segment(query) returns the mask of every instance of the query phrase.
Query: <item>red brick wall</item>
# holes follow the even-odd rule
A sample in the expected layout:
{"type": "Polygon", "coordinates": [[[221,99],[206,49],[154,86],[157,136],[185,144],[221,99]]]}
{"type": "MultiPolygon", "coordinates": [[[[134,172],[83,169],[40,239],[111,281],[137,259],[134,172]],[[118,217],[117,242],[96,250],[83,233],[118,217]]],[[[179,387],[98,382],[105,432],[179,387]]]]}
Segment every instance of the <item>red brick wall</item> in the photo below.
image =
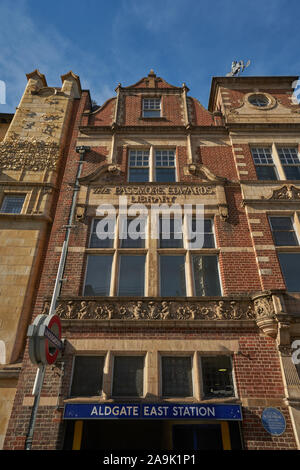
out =
{"type": "Polygon", "coordinates": [[[250,180],[254,180],[254,181],[258,180],[255,167],[252,156],[251,149],[249,145],[241,144],[235,144],[234,147],[240,148],[243,150],[237,151],[239,150],[235,151],[236,156],[237,155],[244,155],[244,159],[242,159],[236,158],[237,162],[241,162],[246,164],[246,166],[240,168],[244,171],[248,171],[248,174],[244,175],[245,174],[240,174],[239,178],[241,181],[250,180]]]}
{"type": "MultiPolygon", "coordinates": [[[[167,328],[156,328],[134,329],[134,327],[112,328],[91,327],[85,326],[83,331],[82,327],[63,331],[63,336],[68,340],[75,339],[102,338],[109,339],[124,338],[141,340],[146,339],[176,340],[181,339],[187,340],[192,339],[207,340],[211,339],[226,340],[238,340],[240,345],[239,354],[234,354],[234,374],[238,394],[241,399],[253,400],[253,405],[243,407],[242,433],[246,449],[295,449],[296,447],[289,415],[286,407],[279,405],[284,396],[284,391],[281,378],[281,372],[275,343],[272,339],[258,335],[256,328],[235,328],[226,330],[206,328],[182,328],[175,331],[167,328]],[[270,436],[264,429],[261,423],[261,416],[266,398],[273,401],[285,416],[287,425],[286,431],[281,437],[270,436]]],[[[24,449],[26,435],[28,428],[31,410],[31,406],[23,406],[23,397],[30,397],[35,376],[36,368],[29,362],[27,350],[24,359],[24,366],[19,379],[19,383],[13,411],[9,425],[4,446],[4,450],[11,450],[24,449]]],[[[63,445],[64,424],[62,418],[62,400],[59,409],[55,406],[39,406],[33,444],[33,449],[46,450],[60,449],[63,445]]],[[[48,366],[41,397],[57,397],[60,392],[63,399],[68,397],[72,367],[72,351],[64,355],[64,369],[59,361],[54,368],[48,366]]]]}
{"type": "MultiPolygon", "coordinates": [[[[89,116],[88,125],[103,126],[109,126],[112,124],[115,110],[116,102],[116,98],[113,97],[108,100],[102,105],[100,110],[96,112],[95,112],[89,116]]],[[[88,124],[84,124],[82,125],[86,125],[88,124]]]]}
{"type": "Polygon", "coordinates": [[[123,98],[124,102],[122,111],[123,117],[122,125],[131,126],[157,126],[184,125],[183,104],[182,97],[179,95],[162,95],[161,103],[162,111],[162,118],[142,118],[142,100],[143,96],[139,93],[134,95],[125,95],[123,98]]]}
{"type": "Polygon", "coordinates": [[[233,156],[231,147],[227,146],[200,146],[199,149],[199,162],[208,167],[215,175],[230,179],[231,180],[237,180],[238,178],[233,156]]]}
{"type": "Polygon", "coordinates": [[[215,124],[212,116],[201,104],[197,99],[190,97],[187,98],[189,105],[190,118],[193,125],[202,126],[210,126],[215,124]]]}

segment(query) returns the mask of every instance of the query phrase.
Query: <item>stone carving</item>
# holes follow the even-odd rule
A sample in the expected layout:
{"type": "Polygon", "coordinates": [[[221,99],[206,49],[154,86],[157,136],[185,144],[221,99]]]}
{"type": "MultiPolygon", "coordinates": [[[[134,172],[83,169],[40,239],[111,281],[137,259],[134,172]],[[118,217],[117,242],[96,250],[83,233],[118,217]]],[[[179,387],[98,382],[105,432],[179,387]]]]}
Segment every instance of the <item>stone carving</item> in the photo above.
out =
{"type": "Polygon", "coordinates": [[[59,148],[58,144],[53,142],[33,141],[16,141],[12,139],[0,143],[0,168],[8,170],[17,170],[24,169],[36,171],[42,171],[46,169],[51,170],[55,170],[57,162],[59,158],[59,148]]]}
{"type": "Polygon", "coordinates": [[[300,188],[298,188],[292,185],[284,185],[282,188],[274,190],[271,197],[267,199],[274,200],[299,200],[300,198],[300,188]]]}
{"type": "Polygon", "coordinates": [[[122,173],[120,165],[115,164],[106,164],[100,166],[97,170],[90,174],[79,179],[80,184],[84,184],[83,185],[92,183],[96,181],[99,182],[106,183],[110,182],[115,183],[123,181],[124,173],[122,173]]]}
{"type": "Polygon", "coordinates": [[[208,169],[205,165],[198,163],[192,163],[188,165],[188,172],[193,175],[197,176],[206,181],[224,181],[227,179],[222,177],[217,176],[208,169]]]}
{"type": "Polygon", "coordinates": [[[278,323],[276,317],[272,297],[273,296],[264,294],[257,296],[253,297],[254,304],[254,308],[256,319],[257,326],[261,329],[264,334],[273,338],[277,336],[278,327],[278,323]]]}
{"type": "Polygon", "coordinates": [[[53,131],[54,133],[55,129],[59,129],[60,127],[53,124],[47,124],[43,130],[42,129],[42,133],[48,135],[52,137],[53,135],[53,131]]]}
{"type": "Polygon", "coordinates": [[[275,318],[275,313],[273,304],[271,296],[263,296],[265,297],[261,297],[254,299],[254,309],[256,316],[257,319],[268,318],[275,318]]]}
{"type": "Polygon", "coordinates": [[[79,206],[78,206],[76,208],[76,220],[79,222],[84,220],[85,216],[85,207],[79,206]]]}
{"type": "Polygon", "coordinates": [[[51,121],[60,120],[62,117],[60,115],[50,114],[45,114],[41,117],[43,117],[44,121],[51,121]]]}
{"type": "Polygon", "coordinates": [[[149,300],[127,301],[102,299],[91,300],[88,298],[77,298],[73,300],[65,299],[60,300],[56,309],[56,313],[63,319],[67,319],[80,320],[84,319],[105,320],[237,320],[241,319],[248,320],[255,319],[255,313],[249,300],[244,300],[235,301],[231,300],[207,301],[194,301],[190,302],[149,300]]]}

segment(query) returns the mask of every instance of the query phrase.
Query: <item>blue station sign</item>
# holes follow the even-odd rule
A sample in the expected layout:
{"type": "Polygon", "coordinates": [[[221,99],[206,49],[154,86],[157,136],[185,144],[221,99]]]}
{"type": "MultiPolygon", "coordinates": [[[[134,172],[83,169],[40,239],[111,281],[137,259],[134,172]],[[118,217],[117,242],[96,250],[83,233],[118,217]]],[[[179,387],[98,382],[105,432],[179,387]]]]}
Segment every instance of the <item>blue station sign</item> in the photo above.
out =
{"type": "Polygon", "coordinates": [[[230,404],[195,404],[175,403],[169,404],[165,403],[161,404],[156,403],[152,404],[145,403],[141,404],[127,403],[67,403],[64,409],[64,419],[73,419],[77,420],[84,419],[200,419],[223,420],[242,420],[242,413],[240,405],[230,404]]]}

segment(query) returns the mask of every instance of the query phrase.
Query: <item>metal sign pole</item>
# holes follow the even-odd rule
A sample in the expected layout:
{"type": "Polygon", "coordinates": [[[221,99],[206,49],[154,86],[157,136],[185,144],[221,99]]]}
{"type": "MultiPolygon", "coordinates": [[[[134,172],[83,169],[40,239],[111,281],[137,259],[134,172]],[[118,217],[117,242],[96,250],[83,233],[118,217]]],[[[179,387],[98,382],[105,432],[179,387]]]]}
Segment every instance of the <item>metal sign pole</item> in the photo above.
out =
{"type": "Polygon", "coordinates": [[[34,428],[39,404],[42,387],[46,369],[46,365],[43,365],[38,368],[33,389],[32,394],[35,397],[30,420],[28,432],[27,437],[25,443],[25,450],[31,450],[33,439],[34,428]]]}
{"type": "MultiPolygon", "coordinates": [[[[50,308],[47,316],[53,316],[56,307],[56,303],[61,287],[63,279],[62,278],[65,265],[68,247],[70,232],[72,225],[72,221],[74,216],[77,194],[80,187],[78,182],[81,172],[85,152],[90,150],[90,147],[80,146],[82,147],[76,147],[76,152],[80,154],[80,158],[78,165],[75,183],[69,216],[68,224],[66,227],[66,233],[56,277],[54,290],[52,296],[50,308]]],[[[33,439],[34,428],[39,404],[42,387],[46,370],[46,364],[39,361],[38,368],[32,393],[34,396],[34,403],[32,409],[28,432],[25,443],[25,450],[31,450],[33,439]]],[[[30,336],[34,336],[37,328],[40,326],[38,322],[29,327],[30,336]]],[[[32,345],[33,350],[35,350],[36,346],[32,345]]],[[[51,337],[47,337],[51,342],[51,337]]],[[[57,347],[57,343],[53,345],[57,347]]],[[[35,356],[35,352],[33,352],[33,356],[35,356]]],[[[34,361],[32,362],[36,363],[38,362],[34,361]]]]}

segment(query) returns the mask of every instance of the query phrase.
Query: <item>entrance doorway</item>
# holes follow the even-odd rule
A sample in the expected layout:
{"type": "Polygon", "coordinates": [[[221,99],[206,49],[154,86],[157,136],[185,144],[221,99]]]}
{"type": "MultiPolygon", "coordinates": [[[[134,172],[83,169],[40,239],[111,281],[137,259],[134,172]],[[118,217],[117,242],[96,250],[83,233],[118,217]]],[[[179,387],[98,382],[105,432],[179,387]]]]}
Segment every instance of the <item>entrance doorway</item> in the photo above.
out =
{"type": "Polygon", "coordinates": [[[239,422],[233,421],[198,422],[187,421],[183,422],[171,420],[85,420],[81,421],[66,421],[66,428],[64,449],[99,450],[105,450],[109,449],[116,450],[151,450],[155,451],[168,450],[178,451],[183,450],[233,450],[242,448],[239,426],[239,422]]]}

